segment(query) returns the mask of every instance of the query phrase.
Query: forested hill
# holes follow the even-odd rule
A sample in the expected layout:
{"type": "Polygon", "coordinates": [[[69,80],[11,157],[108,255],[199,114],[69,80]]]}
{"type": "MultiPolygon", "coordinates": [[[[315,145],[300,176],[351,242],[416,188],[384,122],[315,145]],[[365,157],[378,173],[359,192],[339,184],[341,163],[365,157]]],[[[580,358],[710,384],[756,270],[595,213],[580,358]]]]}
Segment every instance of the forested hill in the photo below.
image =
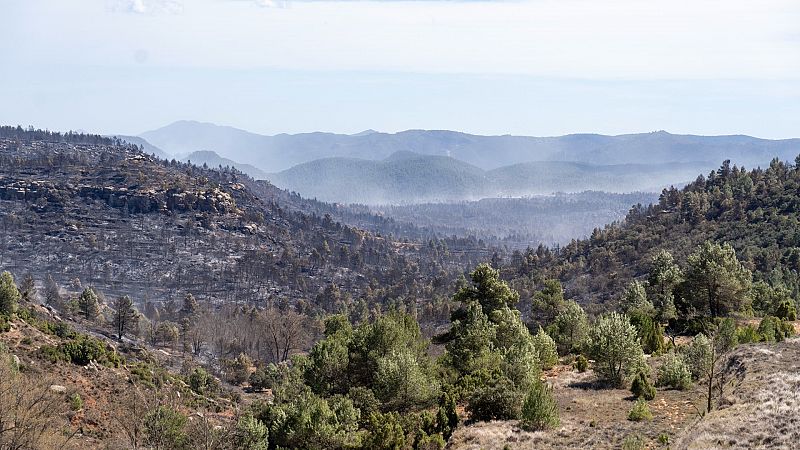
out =
{"type": "Polygon", "coordinates": [[[346,311],[355,314],[388,307],[388,300],[406,302],[415,309],[418,299],[445,296],[456,277],[488,256],[470,239],[425,240],[425,245],[398,241],[339,223],[329,216],[309,213],[299,198],[284,202],[286,194],[265,182],[257,183],[239,171],[228,169],[211,170],[183,163],[152,158],[135,146],[97,136],[52,133],[8,127],[0,138],[0,267],[20,277],[29,272],[41,280],[49,277],[62,286],[92,286],[110,296],[128,294],[137,302],[156,300],[168,302],[190,292],[210,302],[260,305],[285,304],[309,311],[346,311]]]}
{"type": "Polygon", "coordinates": [[[650,261],[657,251],[665,249],[671,252],[677,262],[684,264],[687,256],[706,240],[732,244],[744,266],[753,271],[755,279],[768,281],[771,285],[786,286],[796,299],[800,285],[800,156],[794,164],[774,159],[767,169],[746,170],[726,162],[717,170],[696,180],[684,188],[664,190],[657,203],[647,206],[638,205],[632,208],[622,223],[595,230],[590,238],[574,241],[560,249],[552,250],[543,247],[515,253],[503,268],[506,277],[514,279],[516,288],[529,295],[534,286],[546,278],[553,277],[564,282],[567,294],[586,304],[605,302],[619,295],[632,279],[643,276],[650,270],[650,261]]]}

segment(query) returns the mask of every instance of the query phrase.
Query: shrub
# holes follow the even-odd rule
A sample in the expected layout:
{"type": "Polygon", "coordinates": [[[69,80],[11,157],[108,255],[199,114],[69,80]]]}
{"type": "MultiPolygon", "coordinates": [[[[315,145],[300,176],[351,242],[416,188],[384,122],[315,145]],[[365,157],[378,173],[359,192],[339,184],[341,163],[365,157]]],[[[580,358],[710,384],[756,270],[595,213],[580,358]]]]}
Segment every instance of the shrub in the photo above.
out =
{"type": "Polygon", "coordinates": [[[443,435],[444,440],[448,440],[457,427],[459,422],[459,418],[456,407],[456,400],[454,396],[447,393],[444,393],[441,398],[436,418],[436,430],[443,435]]]}
{"type": "Polygon", "coordinates": [[[10,330],[11,326],[6,316],[2,314],[0,314],[0,333],[7,332],[10,330]]]}
{"type": "Polygon", "coordinates": [[[277,382],[279,375],[277,367],[273,364],[270,364],[266,366],[257,368],[257,370],[250,375],[249,382],[252,388],[256,390],[272,389],[277,382]]]}
{"type": "Polygon", "coordinates": [[[401,422],[399,414],[395,412],[391,412],[386,414],[374,413],[370,416],[368,429],[369,433],[366,438],[364,444],[364,448],[383,449],[391,450],[396,449],[402,449],[406,447],[406,433],[401,422]]]}
{"type": "Polygon", "coordinates": [[[578,356],[573,364],[573,367],[579,372],[585,372],[588,368],[588,362],[587,358],[583,355],[578,355],[578,356]]]}
{"type": "Polygon", "coordinates": [[[111,367],[119,367],[123,360],[115,350],[107,348],[103,342],[97,339],[85,335],[81,335],[75,339],[60,344],[56,347],[45,345],[40,348],[41,354],[52,362],[65,361],[84,366],[93,361],[111,367]]]}
{"type": "Polygon", "coordinates": [[[628,415],[628,420],[635,421],[652,420],[652,414],[647,403],[643,398],[639,398],[635,403],[628,415]]]}
{"type": "Polygon", "coordinates": [[[554,365],[558,363],[558,355],[556,343],[540,326],[537,334],[532,337],[534,345],[538,353],[539,359],[542,369],[551,369],[554,365]]]}
{"type": "Polygon", "coordinates": [[[656,394],[656,390],[649,381],[649,377],[642,371],[640,371],[632,382],[631,391],[636,398],[643,399],[647,401],[654,399],[656,394]]]}
{"type": "Polygon", "coordinates": [[[754,326],[750,325],[746,325],[737,329],[737,339],[739,343],[752,343],[760,341],[760,336],[757,330],[754,326]]]}
{"type": "Polygon", "coordinates": [[[648,354],[658,354],[662,352],[664,339],[663,334],[663,330],[660,324],[656,322],[648,315],[645,312],[636,310],[630,313],[631,323],[636,327],[641,344],[644,352],[648,354]]]}
{"type": "Polygon", "coordinates": [[[183,414],[167,406],[160,406],[145,416],[144,423],[145,439],[146,443],[156,448],[171,449],[184,447],[187,442],[187,436],[184,430],[187,419],[183,414]]]}
{"type": "Polygon", "coordinates": [[[674,389],[683,390],[688,389],[691,385],[691,373],[684,360],[680,355],[671,352],[666,355],[663,363],[658,371],[657,382],[657,386],[666,386],[674,389]]]}
{"type": "Polygon", "coordinates": [[[70,406],[73,411],[78,411],[82,409],[83,407],[83,401],[81,397],[78,393],[73,393],[69,398],[69,402],[70,406]]]}
{"type": "Polygon", "coordinates": [[[622,446],[622,450],[641,450],[646,448],[645,446],[644,439],[641,435],[637,434],[632,434],[626,436],[623,441],[622,446]]]}
{"type": "Polygon", "coordinates": [[[436,434],[422,436],[416,441],[414,446],[415,450],[443,450],[446,446],[446,442],[441,434],[435,433],[436,434]]]}
{"type": "Polygon", "coordinates": [[[776,309],[775,313],[777,317],[783,320],[793,321],[797,320],[797,314],[795,306],[792,301],[787,299],[781,302],[779,306],[776,309]]]}
{"type": "Polygon", "coordinates": [[[519,419],[522,400],[513,383],[504,377],[478,388],[469,397],[466,409],[470,414],[471,419],[475,421],[504,420],[519,419]]]}
{"type": "Polygon", "coordinates": [[[218,389],[218,381],[204,369],[198,366],[197,368],[193,369],[187,378],[187,382],[191,390],[200,395],[207,395],[215,393],[218,389]]]}
{"type": "Polygon", "coordinates": [[[226,374],[229,382],[238,385],[243,383],[248,380],[250,372],[249,371],[253,361],[244,353],[240,353],[237,357],[226,362],[226,374]]]}
{"type": "Polygon", "coordinates": [[[589,354],[595,361],[594,370],[604,379],[618,386],[623,385],[625,381],[636,374],[645,365],[643,352],[639,343],[636,329],[630,322],[626,316],[616,313],[611,313],[600,318],[590,329],[587,346],[589,354]]]}
{"type": "Polygon", "coordinates": [[[689,370],[693,379],[697,379],[703,376],[711,358],[712,353],[711,342],[704,334],[698,334],[685,349],[683,356],[689,370]]]}
{"type": "Polygon", "coordinates": [[[532,430],[540,430],[557,427],[560,422],[558,412],[558,408],[552,394],[552,388],[541,380],[537,379],[531,386],[523,404],[522,411],[522,426],[527,429],[532,430]]]}
{"type": "Polygon", "coordinates": [[[361,414],[361,425],[366,426],[373,413],[379,412],[380,402],[375,396],[372,390],[366,387],[361,386],[357,386],[350,389],[348,393],[348,397],[353,402],[353,406],[359,410],[361,414]]]}
{"type": "Polygon", "coordinates": [[[243,416],[238,420],[235,428],[234,437],[235,448],[243,450],[268,450],[268,439],[269,433],[266,425],[249,414],[243,416]]]}

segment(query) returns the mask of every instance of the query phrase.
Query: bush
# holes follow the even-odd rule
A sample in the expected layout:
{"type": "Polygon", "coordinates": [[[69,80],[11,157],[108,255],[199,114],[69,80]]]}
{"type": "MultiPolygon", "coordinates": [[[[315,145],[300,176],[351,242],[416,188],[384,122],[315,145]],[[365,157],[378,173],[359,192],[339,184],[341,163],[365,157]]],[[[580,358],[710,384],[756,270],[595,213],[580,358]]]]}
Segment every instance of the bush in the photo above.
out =
{"type": "Polygon", "coordinates": [[[204,369],[198,366],[197,368],[193,369],[187,378],[187,383],[192,391],[201,395],[208,395],[217,392],[219,385],[215,378],[204,369]]]}
{"type": "Polygon", "coordinates": [[[635,421],[652,420],[652,414],[647,403],[643,398],[639,398],[635,403],[628,415],[628,420],[635,421]]]}
{"type": "Polygon", "coordinates": [[[683,356],[689,370],[693,379],[697,379],[703,376],[710,361],[712,352],[711,341],[703,334],[698,334],[685,349],[683,356]]]}
{"type": "Polygon", "coordinates": [[[146,415],[144,420],[145,442],[153,447],[163,449],[172,449],[183,448],[187,442],[187,436],[184,430],[187,420],[186,416],[175,410],[166,406],[160,406],[146,415]]]}
{"type": "Polygon", "coordinates": [[[74,393],[69,397],[69,401],[70,407],[73,411],[80,411],[83,407],[83,401],[81,397],[78,393],[74,393]]]}
{"type": "Polygon", "coordinates": [[[367,425],[372,414],[379,412],[380,402],[375,396],[372,390],[366,387],[361,386],[357,386],[350,389],[348,393],[348,398],[353,402],[353,406],[359,410],[361,414],[360,424],[363,426],[367,425]]]}
{"type": "Polygon", "coordinates": [[[252,365],[252,361],[245,353],[240,353],[237,357],[226,362],[226,373],[228,381],[233,384],[238,385],[243,383],[248,380],[250,373],[250,368],[252,365]]]}
{"type": "Polygon", "coordinates": [[[556,343],[540,326],[537,334],[532,337],[534,345],[538,353],[539,359],[542,369],[550,369],[558,363],[558,355],[556,343]]]}
{"type": "Polygon", "coordinates": [[[272,389],[278,381],[279,374],[277,367],[273,364],[270,364],[266,366],[257,368],[257,370],[250,375],[249,382],[252,388],[256,390],[272,389]]]}
{"type": "Polygon", "coordinates": [[[11,326],[6,315],[0,314],[0,333],[7,332],[10,330],[11,326]]]}
{"type": "Polygon", "coordinates": [[[737,339],[739,343],[752,343],[760,341],[760,336],[757,330],[754,326],[750,325],[746,325],[737,329],[737,339]]]}
{"type": "Polygon", "coordinates": [[[588,362],[587,358],[583,355],[578,355],[578,356],[573,364],[573,366],[577,371],[582,373],[586,371],[588,368],[588,362]]]}
{"type": "Polygon", "coordinates": [[[649,381],[649,377],[642,371],[640,371],[632,382],[631,391],[636,398],[643,399],[647,401],[653,400],[656,394],[656,390],[649,381]]]}
{"type": "Polygon", "coordinates": [[[641,435],[637,434],[632,434],[626,436],[623,441],[622,446],[622,450],[641,450],[646,448],[645,445],[644,439],[641,435]]]}
{"type": "Polygon", "coordinates": [[[674,389],[683,390],[688,389],[691,385],[691,373],[685,362],[681,356],[671,352],[664,357],[664,361],[658,371],[657,382],[657,386],[666,386],[674,389]]]}
{"type": "Polygon", "coordinates": [[[537,378],[532,384],[523,404],[522,411],[522,427],[531,430],[540,430],[557,427],[560,423],[557,404],[553,397],[552,388],[537,378]]]}
{"type": "Polygon", "coordinates": [[[627,379],[637,374],[645,364],[643,352],[639,342],[636,328],[632,325],[626,316],[616,313],[611,313],[600,318],[590,329],[587,346],[589,355],[595,360],[594,369],[603,379],[618,386],[623,385],[627,379]]]}
{"type": "Polygon", "coordinates": [[[0,274],[0,315],[11,315],[15,313],[17,308],[18,303],[21,297],[20,293],[15,283],[12,275],[7,271],[5,271],[0,274]]]}
{"type": "Polygon", "coordinates": [[[776,309],[775,313],[777,317],[783,320],[793,321],[797,320],[797,314],[795,306],[792,301],[787,299],[781,302],[779,306],[776,309]]]}
{"type": "Polygon", "coordinates": [[[522,399],[520,395],[511,381],[504,377],[478,388],[469,397],[466,409],[473,421],[508,420],[519,418],[520,414],[522,399]]]}
{"type": "Polygon", "coordinates": [[[364,448],[383,449],[389,450],[398,449],[402,449],[406,447],[406,433],[401,422],[401,418],[397,412],[391,412],[386,414],[374,413],[370,416],[368,429],[369,433],[366,438],[364,444],[364,448]]]}
{"type": "Polygon", "coordinates": [[[458,425],[459,421],[459,417],[457,411],[457,406],[455,397],[447,393],[444,393],[441,398],[436,418],[436,430],[443,435],[444,440],[448,440],[458,425]]]}
{"type": "Polygon", "coordinates": [[[266,425],[249,414],[241,417],[237,422],[234,435],[235,448],[243,450],[268,450],[268,438],[269,434],[266,425]]]}
{"type": "Polygon", "coordinates": [[[74,339],[60,344],[56,347],[45,345],[40,348],[41,354],[52,362],[65,361],[78,365],[84,366],[93,361],[111,367],[119,367],[123,360],[115,350],[106,347],[105,343],[97,339],[83,335],[74,339]]]}

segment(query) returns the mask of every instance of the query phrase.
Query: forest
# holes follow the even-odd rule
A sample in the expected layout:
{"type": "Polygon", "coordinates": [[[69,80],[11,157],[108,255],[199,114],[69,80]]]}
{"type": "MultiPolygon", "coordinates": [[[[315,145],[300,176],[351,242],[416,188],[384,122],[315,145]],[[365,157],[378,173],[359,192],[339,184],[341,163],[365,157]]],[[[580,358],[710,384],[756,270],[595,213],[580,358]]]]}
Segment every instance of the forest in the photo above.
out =
{"type": "MultiPolygon", "coordinates": [[[[747,170],[728,163],[682,188],[666,189],[654,204],[633,206],[625,219],[561,246],[514,249],[463,236],[404,238],[338,221],[320,203],[309,202],[227,168],[200,167],[145,155],[138,147],[84,135],[64,135],[8,128],[0,141],[0,196],[3,243],[0,270],[0,448],[415,449],[469,448],[491,438],[493,446],[646,448],[701,445],[706,435],[692,431],[725,410],[748,377],[742,364],[752,364],[759,350],[776,353],[795,332],[800,250],[800,158],[793,163],[774,160],[768,168],[747,170]]],[[[775,440],[792,439],[795,434],[774,432],[775,440]]],[[[374,226],[389,222],[369,217],[374,226]]],[[[737,442],[757,447],[762,441],[737,442]]],[[[762,426],[780,426],[771,419],[762,426]]]]}

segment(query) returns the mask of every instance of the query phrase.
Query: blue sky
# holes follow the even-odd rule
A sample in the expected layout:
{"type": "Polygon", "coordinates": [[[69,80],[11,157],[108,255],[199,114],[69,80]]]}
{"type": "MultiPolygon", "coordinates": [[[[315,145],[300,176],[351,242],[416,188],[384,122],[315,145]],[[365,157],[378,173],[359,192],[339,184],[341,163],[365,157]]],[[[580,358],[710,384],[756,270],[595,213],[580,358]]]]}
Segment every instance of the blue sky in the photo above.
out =
{"type": "Polygon", "coordinates": [[[800,137],[800,2],[779,0],[655,0],[385,1],[151,0],[4,0],[0,14],[0,123],[112,133],[136,134],[181,119],[208,121],[268,134],[318,131],[353,133],[369,128],[390,132],[413,128],[450,129],[483,134],[559,135],[573,132],[624,133],[663,129],[678,133],[711,134],[746,134],[771,138],[800,137]]]}

